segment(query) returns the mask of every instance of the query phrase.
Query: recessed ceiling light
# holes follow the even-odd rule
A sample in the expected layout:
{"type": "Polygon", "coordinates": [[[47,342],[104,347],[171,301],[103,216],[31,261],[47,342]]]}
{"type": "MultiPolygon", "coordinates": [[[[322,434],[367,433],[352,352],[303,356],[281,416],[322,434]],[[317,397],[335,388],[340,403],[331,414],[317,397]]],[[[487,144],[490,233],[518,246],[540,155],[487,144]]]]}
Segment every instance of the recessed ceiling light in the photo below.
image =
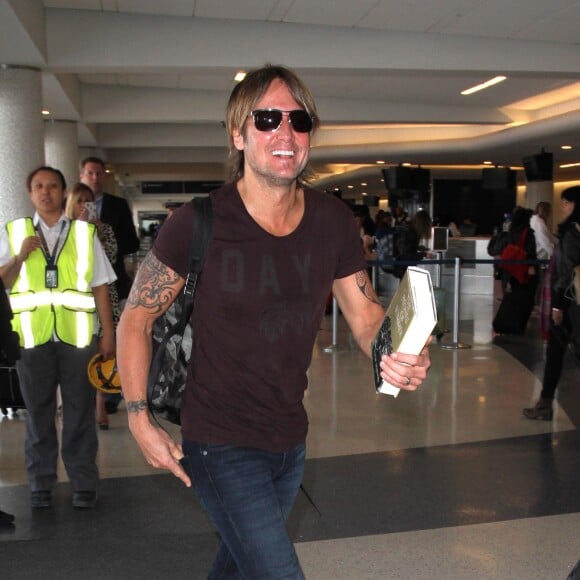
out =
{"type": "Polygon", "coordinates": [[[348,190],[349,189],[353,189],[355,187],[352,185],[347,185],[348,190]]]}
{"type": "Polygon", "coordinates": [[[563,145],[562,144],[561,149],[566,150],[570,150],[574,148],[570,145],[563,145]]]}
{"type": "Polygon", "coordinates": [[[248,74],[244,71],[238,71],[235,76],[234,79],[236,82],[241,82],[246,76],[248,74]]]}
{"type": "Polygon", "coordinates": [[[576,163],[573,163],[560,165],[560,168],[567,168],[576,167],[580,166],[580,162],[576,163]]]}
{"type": "Polygon", "coordinates": [[[469,95],[474,93],[488,88],[506,80],[507,76],[499,75],[488,80],[484,82],[469,88],[462,91],[461,92],[462,95],[469,95]]]}
{"type": "Polygon", "coordinates": [[[377,164],[382,165],[380,164],[385,164],[385,161],[381,160],[377,160],[376,163],[377,164]]]}
{"type": "Polygon", "coordinates": [[[44,109],[41,111],[42,115],[46,116],[50,115],[50,111],[46,109],[44,109]]]}
{"type": "Polygon", "coordinates": [[[366,182],[362,182],[359,184],[363,187],[366,187],[368,184],[366,182]]]}
{"type": "Polygon", "coordinates": [[[483,164],[486,165],[491,165],[494,163],[491,161],[483,161],[483,164]]]}

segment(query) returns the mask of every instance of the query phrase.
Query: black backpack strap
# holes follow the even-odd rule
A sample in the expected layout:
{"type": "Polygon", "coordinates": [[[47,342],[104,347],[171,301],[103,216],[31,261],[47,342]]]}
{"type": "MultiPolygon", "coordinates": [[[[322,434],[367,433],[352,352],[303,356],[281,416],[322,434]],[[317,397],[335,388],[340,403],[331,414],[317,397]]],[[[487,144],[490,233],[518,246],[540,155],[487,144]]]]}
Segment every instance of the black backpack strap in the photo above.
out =
{"type": "Polygon", "coordinates": [[[204,198],[194,198],[193,202],[195,210],[192,231],[192,238],[189,256],[189,270],[183,290],[175,299],[182,300],[181,316],[166,332],[162,340],[155,348],[151,362],[147,386],[147,397],[149,402],[158,375],[162,367],[164,353],[168,343],[176,334],[183,335],[192,313],[193,309],[194,295],[197,278],[202,269],[211,236],[213,217],[211,199],[209,196],[204,198]]]}
{"type": "Polygon", "coordinates": [[[193,304],[195,289],[197,278],[202,269],[207,252],[211,235],[213,217],[211,201],[211,198],[209,196],[202,198],[194,198],[193,202],[195,211],[194,213],[193,232],[189,256],[189,272],[187,276],[183,291],[183,307],[181,323],[184,329],[188,322],[193,310],[193,304]]]}

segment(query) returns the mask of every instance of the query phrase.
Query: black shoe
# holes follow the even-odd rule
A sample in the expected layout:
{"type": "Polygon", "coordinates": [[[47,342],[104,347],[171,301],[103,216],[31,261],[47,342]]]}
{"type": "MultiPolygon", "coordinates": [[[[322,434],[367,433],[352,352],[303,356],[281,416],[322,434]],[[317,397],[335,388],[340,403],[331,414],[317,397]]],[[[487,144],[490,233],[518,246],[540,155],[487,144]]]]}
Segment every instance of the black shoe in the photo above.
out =
{"type": "Polygon", "coordinates": [[[534,407],[528,408],[523,408],[523,415],[529,419],[536,420],[551,421],[553,417],[552,399],[540,398],[534,407]]]}
{"type": "Polygon", "coordinates": [[[73,496],[72,504],[74,509],[92,509],[96,507],[97,503],[97,495],[96,491],[76,491],[73,496]]]}
{"type": "Polygon", "coordinates": [[[35,491],[31,492],[31,507],[34,509],[46,509],[52,507],[52,494],[50,490],[42,490],[40,491],[35,491]]]}
{"type": "Polygon", "coordinates": [[[0,524],[9,524],[14,522],[14,515],[5,512],[1,510],[0,511],[0,524]]]}

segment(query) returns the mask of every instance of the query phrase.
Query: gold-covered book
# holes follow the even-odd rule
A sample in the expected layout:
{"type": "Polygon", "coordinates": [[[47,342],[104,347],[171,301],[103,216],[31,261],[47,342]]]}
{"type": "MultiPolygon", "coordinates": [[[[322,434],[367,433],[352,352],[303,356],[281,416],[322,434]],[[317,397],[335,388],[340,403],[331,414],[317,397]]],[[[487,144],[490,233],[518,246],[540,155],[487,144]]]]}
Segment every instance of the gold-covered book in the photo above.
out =
{"type": "Polygon", "coordinates": [[[372,360],[376,391],[396,397],[401,389],[383,380],[380,375],[380,361],[384,353],[398,352],[416,355],[420,353],[437,323],[437,313],[433,288],[429,271],[416,267],[409,267],[403,277],[397,290],[388,307],[382,324],[372,342],[372,360]]]}

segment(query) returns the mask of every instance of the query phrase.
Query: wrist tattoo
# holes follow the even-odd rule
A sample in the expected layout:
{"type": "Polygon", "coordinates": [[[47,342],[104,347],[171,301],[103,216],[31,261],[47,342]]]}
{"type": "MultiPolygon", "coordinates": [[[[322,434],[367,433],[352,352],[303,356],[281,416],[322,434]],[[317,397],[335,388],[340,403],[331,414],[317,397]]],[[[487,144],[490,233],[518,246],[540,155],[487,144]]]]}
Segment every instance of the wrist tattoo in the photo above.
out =
{"type": "Polygon", "coordinates": [[[148,409],[147,400],[138,400],[136,401],[126,401],[126,408],[128,413],[138,413],[142,411],[147,411],[148,409]]]}

